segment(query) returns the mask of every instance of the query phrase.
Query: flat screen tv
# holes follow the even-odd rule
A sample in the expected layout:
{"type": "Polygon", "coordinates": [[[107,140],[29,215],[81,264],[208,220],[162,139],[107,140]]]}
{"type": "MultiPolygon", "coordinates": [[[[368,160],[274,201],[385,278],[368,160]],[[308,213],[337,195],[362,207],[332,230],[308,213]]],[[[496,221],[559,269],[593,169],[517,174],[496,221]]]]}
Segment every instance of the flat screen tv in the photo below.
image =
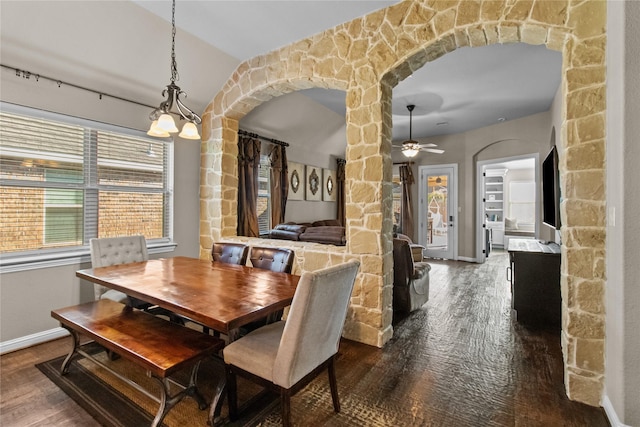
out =
{"type": "Polygon", "coordinates": [[[555,145],[548,154],[542,163],[542,193],[543,215],[543,223],[555,229],[560,229],[560,200],[561,202],[558,163],[558,155],[555,145]]]}

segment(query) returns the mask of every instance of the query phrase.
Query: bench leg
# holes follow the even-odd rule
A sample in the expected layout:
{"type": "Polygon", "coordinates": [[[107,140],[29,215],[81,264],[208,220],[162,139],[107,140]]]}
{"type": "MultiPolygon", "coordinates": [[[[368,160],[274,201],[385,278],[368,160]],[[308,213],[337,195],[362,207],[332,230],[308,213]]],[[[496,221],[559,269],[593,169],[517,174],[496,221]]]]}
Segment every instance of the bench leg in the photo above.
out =
{"type": "Polygon", "coordinates": [[[70,332],[72,339],[72,343],[73,345],[71,350],[63,362],[61,368],[61,375],[66,375],[69,371],[69,365],[73,357],[76,353],[78,349],[79,345],[79,337],[77,333],[73,330],[66,327],[67,326],[61,325],[70,332]]]}
{"type": "Polygon", "coordinates": [[[206,409],[207,405],[206,401],[198,390],[196,385],[197,379],[197,374],[200,363],[199,360],[192,369],[189,384],[186,388],[173,396],[170,396],[169,383],[169,379],[152,376],[152,378],[156,379],[160,385],[161,390],[160,405],[157,413],[150,427],[157,427],[161,425],[164,418],[169,411],[186,396],[190,396],[196,400],[200,409],[202,410],[206,409]]]}

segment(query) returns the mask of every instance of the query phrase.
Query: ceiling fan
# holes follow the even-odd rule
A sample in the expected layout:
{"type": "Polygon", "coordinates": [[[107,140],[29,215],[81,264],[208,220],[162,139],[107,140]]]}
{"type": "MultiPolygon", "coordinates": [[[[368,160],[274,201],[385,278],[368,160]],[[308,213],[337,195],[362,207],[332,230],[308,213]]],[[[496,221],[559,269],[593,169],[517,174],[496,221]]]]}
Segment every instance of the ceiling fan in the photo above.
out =
{"type": "Polygon", "coordinates": [[[416,105],[411,104],[406,106],[410,114],[409,139],[403,142],[401,148],[402,152],[405,156],[410,158],[414,157],[421,151],[429,152],[439,154],[443,154],[445,150],[433,148],[431,147],[437,147],[437,145],[432,143],[426,144],[421,144],[416,141],[412,139],[412,112],[416,105]]]}

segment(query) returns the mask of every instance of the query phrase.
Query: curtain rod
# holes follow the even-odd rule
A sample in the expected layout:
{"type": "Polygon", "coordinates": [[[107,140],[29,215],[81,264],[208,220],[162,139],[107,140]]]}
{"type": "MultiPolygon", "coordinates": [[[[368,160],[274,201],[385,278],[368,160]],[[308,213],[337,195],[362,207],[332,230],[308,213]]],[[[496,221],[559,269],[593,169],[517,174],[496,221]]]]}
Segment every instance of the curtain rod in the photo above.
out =
{"type": "Polygon", "coordinates": [[[40,74],[33,73],[29,71],[20,69],[15,67],[8,66],[4,64],[0,64],[0,67],[15,71],[15,75],[18,77],[22,77],[29,80],[33,76],[37,82],[41,79],[47,80],[56,83],[60,88],[64,83],[64,85],[89,92],[99,95],[100,100],[104,96],[152,109],[157,108],[143,103],[107,93],[82,86],[51,77],[40,74]]]}
{"type": "Polygon", "coordinates": [[[289,144],[285,142],[270,138],[264,137],[255,133],[253,133],[240,129],[239,128],[238,133],[239,135],[243,135],[264,140],[265,141],[278,145],[283,146],[288,148],[289,144]]]}
{"type": "Polygon", "coordinates": [[[393,165],[411,165],[415,163],[412,161],[408,161],[406,162],[394,162],[393,165]]]}

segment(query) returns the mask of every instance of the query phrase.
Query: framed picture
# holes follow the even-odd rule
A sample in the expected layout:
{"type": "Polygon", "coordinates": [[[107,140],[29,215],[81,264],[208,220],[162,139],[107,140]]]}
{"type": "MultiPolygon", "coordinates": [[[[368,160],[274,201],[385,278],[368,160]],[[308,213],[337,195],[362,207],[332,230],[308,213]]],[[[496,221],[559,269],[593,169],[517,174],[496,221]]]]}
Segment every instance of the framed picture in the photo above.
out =
{"type": "Polygon", "coordinates": [[[336,201],[336,185],[337,187],[336,178],[336,171],[328,169],[323,169],[323,201],[336,201]]]}
{"type": "Polygon", "coordinates": [[[307,201],[322,201],[322,169],[312,166],[306,165],[306,186],[305,197],[307,201]]]}
{"type": "Polygon", "coordinates": [[[289,183],[288,200],[304,200],[305,186],[305,172],[304,165],[299,163],[292,162],[288,162],[288,175],[289,183]]]}

